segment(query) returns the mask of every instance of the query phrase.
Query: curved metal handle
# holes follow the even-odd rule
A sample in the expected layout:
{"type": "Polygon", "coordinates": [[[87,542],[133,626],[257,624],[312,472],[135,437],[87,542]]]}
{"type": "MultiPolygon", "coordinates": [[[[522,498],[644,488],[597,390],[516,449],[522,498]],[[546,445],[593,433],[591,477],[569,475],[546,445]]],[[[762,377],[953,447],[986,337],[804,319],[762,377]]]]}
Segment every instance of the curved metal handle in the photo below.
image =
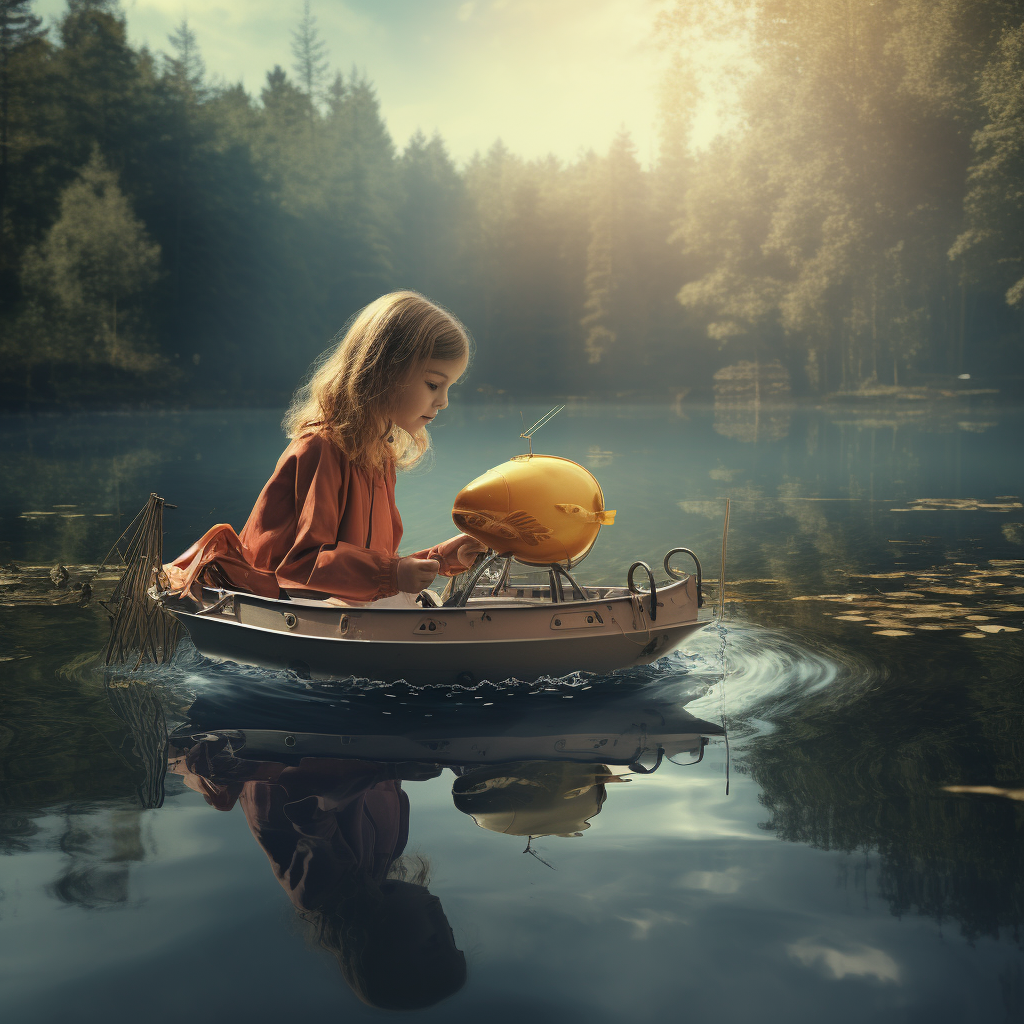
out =
{"type": "Polygon", "coordinates": [[[639,755],[628,767],[631,772],[642,774],[652,774],[659,768],[665,755],[663,747],[659,744],[657,750],[656,762],[651,768],[647,768],[639,763],[639,755]]]}
{"type": "Polygon", "coordinates": [[[451,595],[448,599],[443,602],[442,607],[464,607],[483,573],[494,561],[504,556],[489,549],[487,551],[479,555],[473,566],[467,570],[468,577],[462,588],[451,595]]]}
{"type": "Polygon", "coordinates": [[[639,595],[644,594],[634,584],[633,576],[636,569],[641,567],[647,573],[650,585],[650,617],[652,622],[656,621],[657,607],[657,589],[655,579],[651,568],[644,561],[636,561],[629,567],[627,578],[627,584],[630,592],[639,595]]]}
{"type": "Polygon", "coordinates": [[[693,559],[696,569],[697,593],[697,604],[700,609],[704,604],[702,589],[702,569],[699,559],[691,549],[684,547],[676,547],[666,553],[663,564],[665,571],[670,578],[677,580],[684,578],[685,574],[681,573],[670,566],[670,561],[673,556],[680,553],[688,555],[693,559]]]}

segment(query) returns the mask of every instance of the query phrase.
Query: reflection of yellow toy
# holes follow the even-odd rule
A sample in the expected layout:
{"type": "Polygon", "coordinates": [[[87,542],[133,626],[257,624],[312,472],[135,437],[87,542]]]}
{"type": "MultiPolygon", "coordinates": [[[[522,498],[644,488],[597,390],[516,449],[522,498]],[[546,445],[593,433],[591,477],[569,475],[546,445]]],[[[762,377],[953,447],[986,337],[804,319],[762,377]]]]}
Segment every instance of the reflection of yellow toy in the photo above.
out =
{"type": "Polygon", "coordinates": [[[613,524],[616,512],[605,510],[602,489],[592,474],[577,463],[559,457],[533,454],[519,456],[488,471],[461,490],[456,498],[452,516],[459,529],[501,554],[511,554],[521,562],[537,565],[579,561],[593,546],[601,526],[613,524]]]}
{"type": "Polygon", "coordinates": [[[606,783],[630,781],[612,773],[606,766],[551,762],[520,762],[479,768],[457,779],[453,787],[453,800],[459,810],[471,816],[479,826],[491,831],[512,835],[531,836],[554,835],[564,837],[578,836],[589,827],[589,819],[599,813],[606,797],[606,783]]]}

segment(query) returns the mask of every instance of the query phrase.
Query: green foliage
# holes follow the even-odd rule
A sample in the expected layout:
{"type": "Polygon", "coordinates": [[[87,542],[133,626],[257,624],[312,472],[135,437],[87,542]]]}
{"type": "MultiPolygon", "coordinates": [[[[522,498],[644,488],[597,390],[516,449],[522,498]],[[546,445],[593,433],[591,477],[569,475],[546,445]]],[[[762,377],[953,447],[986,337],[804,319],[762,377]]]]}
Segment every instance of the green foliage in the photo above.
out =
{"type": "Polygon", "coordinates": [[[1005,297],[1009,306],[1024,306],[1024,25],[1020,25],[1001,36],[993,59],[984,70],[980,90],[987,123],[975,133],[972,147],[974,159],[969,171],[964,230],[950,249],[950,259],[963,259],[972,283],[981,283],[987,278],[992,286],[1006,288],[1005,297]]]}
{"type": "MultiPolygon", "coordinates": [[[[677,224],[677,239],[703,267],[680,291],[680,302],[706,316],[710,336],[741,355],[783,355],[813,388],[851,387],[870,379],[899,383],[908,370],[955,373],[963,369],[965,328],[965,307],[977,311],[978,328],[993,306],[992,282],[976,271],[968,281],[976,294],[966,297],[960,275],[943,257],[990,245],[998,249],[976,260],[988,272],[994,258],[1012,265],[1019,232],[1008,222],[1005,240],[995,225],[1019,208],[1020,147],[1013,148],[1013,94],[1020,95],[1020,63],[1013,44],[1022,16],[1019,6],[996,0],[891,0],[870,4],[761,0],[756,5],[724,4],[726,25],[746,25],[752,63],[739,102],[743,130],[723,139],[697,163],[677,224]]],[[[665,27],[678,52],[720,32],[721,25],[680,2],[665,27]]],[[[970,356],[975,364],[993,356],[979,345],[970,356]]]]}
{"type": "Polygon", "coordinates": [[[32,73],[39,60],[39,51],[44,46],[39,28],[42,20],[30,12],[28,0],[0,0],[0,287],[15,274],[15,266],[9,238],[13,224],[9,226],[9,203],[12,168],[26,143],[24,135],[29,123],[28,109],[37,75],[32,73]]]}
{"type": "Polygon", "coordinates": [[[329,339],[361,305],[394,286],[420,289],[463,316],[478,342],[473,383],[487,393],[676,395],[704,387],[724,362],[782,360],[799,389],[818,391],[938,373],[1012,372],[1021,366],[1024,301],[1021,11],[1011,0],[883,0],[870,4],[784,0],[677,5],[660,19],[670,61],[662,98],[660,158],[642,167],[624,131],[604,154],[586,153],[573,162],[521,160],[499,143],[456,168],[441,137],[418,134],[397,150],[370,80],[333,71],[309,1],[303,4],[292,39],[295,77],[274,66],[258,96],[208,78],[196,37],[184,19],[169,38],[167,56],[132,47],[115,0],[71,0],[56,29],[43,34],[27,0],[0,0],[0,398],[7,406],[71,395],[83,370],[172,401],[282,401],[329,339]],[[703,48],[746,39],[750,56],[734,55],[720,89],[729,132],[703,153],[690,148],[696,109],[715,95],[701,65],[703,48]],[[115,178],[117,194],[94,183],[91,206],[79,178],[96,153],[115,178]]]}
{"type": "Polygon", "coordinates": [[[128,200],[119,189],[116,175],[109,171],[97,150],[78,179],[65,190],[60,199],[60,214],[41,245],[25,254],[24,273],[27,289],[37,303],[51,310],[68,328],[61,332],[61,341],[75,343],[59,355],[66,361],[94,361],[125,368],[146,368],[149,364],[140,343],[141,325],[126,302],[156,282],[160,248],[149,241],[142,223],[134,217],[128,200]]]}

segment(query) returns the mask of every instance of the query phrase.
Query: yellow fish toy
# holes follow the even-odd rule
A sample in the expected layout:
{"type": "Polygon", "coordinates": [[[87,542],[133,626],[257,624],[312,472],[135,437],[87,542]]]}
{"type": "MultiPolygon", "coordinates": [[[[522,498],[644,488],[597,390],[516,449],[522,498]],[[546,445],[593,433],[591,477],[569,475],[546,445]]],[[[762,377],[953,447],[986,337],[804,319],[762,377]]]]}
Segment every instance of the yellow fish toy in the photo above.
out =
{"type": "Polygon", "coordinates": [[[605,510],[603,493],[597,480],[588,470],[571,460],[549,455],[529,454],[515,457],[478,477],[461,490],[456,497],[452,513],[453,521],[460,530],[503,555],[511,555],[523,564],[542,565],[558,563],[574,564],[584,557],[595,543],[601,526],[614,524],[615,510],[605,510]]]}

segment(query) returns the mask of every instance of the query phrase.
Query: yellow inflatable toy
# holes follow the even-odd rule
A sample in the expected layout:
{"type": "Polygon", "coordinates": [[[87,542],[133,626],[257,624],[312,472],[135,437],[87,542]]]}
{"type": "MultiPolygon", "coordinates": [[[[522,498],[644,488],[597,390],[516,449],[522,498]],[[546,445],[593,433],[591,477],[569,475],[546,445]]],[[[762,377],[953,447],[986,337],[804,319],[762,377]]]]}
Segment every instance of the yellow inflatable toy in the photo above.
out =
{"type": "Polygon", "coordinates": [[[594,544],[601,526],[614,524],[616,512],[604,509],[604,497],[598,481],[588,470],[573,461],[555,456],[531,454],[518,456],[488,471],[464,487],[455,498],[452,519],[460,530],[503,555],[511,555],[524,564],[574,563],[583,557],[594,544]]]}

